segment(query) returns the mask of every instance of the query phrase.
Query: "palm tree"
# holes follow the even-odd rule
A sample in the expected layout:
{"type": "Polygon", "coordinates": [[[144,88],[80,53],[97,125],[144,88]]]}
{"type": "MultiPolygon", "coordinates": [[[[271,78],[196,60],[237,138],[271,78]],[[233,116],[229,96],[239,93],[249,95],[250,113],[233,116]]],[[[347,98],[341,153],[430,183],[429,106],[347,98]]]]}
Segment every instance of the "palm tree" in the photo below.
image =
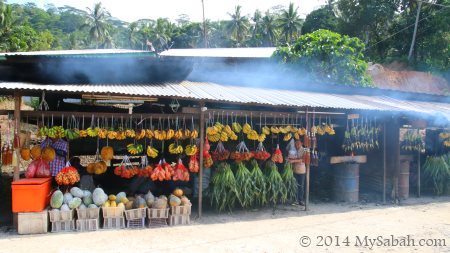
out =
{"type": "Polygon", "coordinates": [[[276,33],[277,25],[276,23],[275,16],[268,11],[267,11],[262,19],[261,23],[262,29],[263,39],[265,43],[265,45],[271,46],[275,45],[276,41],[276,33]]]}
{"type": "Polygon", "coordinates": [[[261,41],[257,39],[257,37],[260,31],[261,25],[262,15],[260,11],[258,10],[256,10],[252,18],[253,23],[252,40],[258,44],[262,43],[261,42],[261,41]]]}
{"type": "Polygon", "coordinates": [[[241,6],[237,5],[233,14],[229,13],[228,14],[231,18],[231,22],[230,26],[232,35],[234,38],[237,47],[238,47],[242,46],[246,36],[246,34],[249,28],[248,25],[249,22],[247,17],[241,15],[241,6]]]}
{"type": "MultiPolygon", "coordinates": [[[[102,6],[101,2],[95,4],[93,9],[87,8],[88,12],[86,16],[86,20],[83,26],[89,29],[89,33],[91,41],[94,41],[97,48],[103,43],[110,38],[109,33],[110,25],[108,22],[111,16],[109,12],[102,6]]],[[[110,44],[112,43],[107,43],[110,44]]]]}
{"type": "Polygon", "coordinates": [[[129,46],[131,49],[135,49],[136,45],[137,44],[139,39],[137,38],[138,32],[138,23],[136,22],[131,22],[133,23],[129,24],[127,31],[127,34],[129,46]]]}
{"type": "Polygon", "coordinates": [[[294,4],[290,2],[288,10],[283,10],[279,19],[279,26],[281,29],[282,33],[285,37],[286,44],[292,42],[293,35],[298,32],[301,28],[302,22],[298,14],[298,7],[294,9],[294,4]]]}

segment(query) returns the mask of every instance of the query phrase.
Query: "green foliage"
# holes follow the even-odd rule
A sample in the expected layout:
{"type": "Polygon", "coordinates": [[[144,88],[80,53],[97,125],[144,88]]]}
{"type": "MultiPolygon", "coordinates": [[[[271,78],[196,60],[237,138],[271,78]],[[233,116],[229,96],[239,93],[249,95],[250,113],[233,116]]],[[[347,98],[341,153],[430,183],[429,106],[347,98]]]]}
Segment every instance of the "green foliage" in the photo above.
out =
{"type": "Polygon", "coordinates": [[[437,196],[444,194],[446,190],[448,191],[450,187],[450,165],[448,164],[450,161],[450,154],[435,157],[433,156],[428,156],[423,166],[424,173],[427,180],[432,182],[434,187],[435,193],[437,196]]]}
{"type": "Polygon", "coordinates": [[[350,86],[358,86],[365,87],[372,86],[372,82],[367,73],[368,64],[364,59],[364,45],[359,39],[341,35],[337,33],[326,30],[317,30],[315,32],[301,36],[293,46],[281,47],[276,50],[273,57],[282,63],[285,63],[289,69],[298,70],[306,70],[315,81],[350,86]]]}
{"type": "Polygon", "coordinates": [[[295,8],[293,3],[290,3],[290,4],[287,10],[283,10],[278,20],[282,35],[284,36],[285,41],[287,44],[291,43],[296,35],[301,31],[302,21],[299,16],[298,12],[298,8],[299,7],[295,8]]]}
{"type": "Polygon", "coordinates": [[[307,15],[304,23],[302,27],[302,34],[310,33],[320,29],[325,29],[333,31],[338,31],[338,20],[330,6],[325,6],[313,11],[307,15]]]}

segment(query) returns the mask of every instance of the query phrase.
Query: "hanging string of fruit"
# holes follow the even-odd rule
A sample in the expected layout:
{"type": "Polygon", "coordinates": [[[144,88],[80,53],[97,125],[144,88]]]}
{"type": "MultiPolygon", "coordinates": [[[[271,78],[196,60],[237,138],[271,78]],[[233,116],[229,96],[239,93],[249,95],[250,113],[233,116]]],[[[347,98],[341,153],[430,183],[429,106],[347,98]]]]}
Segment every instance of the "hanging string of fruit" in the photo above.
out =
{"type": "Polygon", "coordinates": [[[210,149],[210,145],[207,136],[205,139],[204,148],[203,161],[203,165],[205,169],[211,168],[214,163],[214,162],[210,153],[209,154],[210,149]]]}
{"type": "Polygon", "coordinates": [[[72,167],[73,166],[68,166],[61,169],[61,171],[56,175],[55,179],[58,185],[64,185],[69,186],[67,185],[72,185],[80,181],[80,176],[76,168],[72,167]]]}
{"type": "Polygon", "coordinates": [[[251,152],[250,152],[246,145],[244,141],[242,141],[237,145],[237,149],[236,151],[231,153],[230,155],[230,159],[234,160],[238,163],[244,161],[249,161],[255,155],[251,152]]]}
{"type": "Polygon", "coordinates": [[[139,169],[137,166],[133,166],[128,156],[125,155],[120,165],[114,169],[114,174],[123,178],[129,179],[133,177],[138,174],[139,169]]]}
{"type": "Polygon", "coordinates": [[[174,171],[171,165],[166,162],[164,158],[162,159],[161,159],[154,169],[150,177],[153,181],[160,181],[171,180],[173,175],[174,175],[174,171]]]}
{"type": "Polygon", "coordinates": [[[180,159],[178,159],[178,163],[174,166],[174,170],[173,181],[189,181],[189,173],[188,171],[182,162],[182,160],[180,159]]]}
{"type": "Polygon", "coordinates": [[[284,160],[283,157],[282,153],[280,149],[280,148],[278,143],[276,149],[271,158],[272,162],[277,163],[283,163],[284,160]]]}
{"type": "Polygon", "coordinates": [[[147,178],[151,177],[152,171],[153,173],[153,168],[149,163],[147,157],[148,156],[142,156],[141,159],[141,165],[137,175],[139,177],[143,177],[147,178]]]}
{"type": "Polygon", "coordinates": [[[222,141],[219,141],[214,152],[211,153],[214,162],[215,161],[223,161],[229,159],[230,155],[230,152],[227,150],[225,148],[222,141]]]}
{"type": "Polygon", "coordinates": [[[439,134],[439,138],[442,143],[444,147],[450,147],[450,131],[444,131],[439,134]]]}
{"type": "Polygon", "coordinates": [[[425,147],[425,145],[421,135],[420,136],[419,130],[409,129],[408,129],[403,137],[403,140],[402,140],[400,145],[402,150],[407,151],[422,151],[425,147]]]}
{"type": "Polygon", "coordinates": [[[259,142],[256,151],[254,153],[254,158],[257,160],[264,161],[270,158],[271,156],[272,155],[268,152],[266,150],[262,142],[259,142]]]}

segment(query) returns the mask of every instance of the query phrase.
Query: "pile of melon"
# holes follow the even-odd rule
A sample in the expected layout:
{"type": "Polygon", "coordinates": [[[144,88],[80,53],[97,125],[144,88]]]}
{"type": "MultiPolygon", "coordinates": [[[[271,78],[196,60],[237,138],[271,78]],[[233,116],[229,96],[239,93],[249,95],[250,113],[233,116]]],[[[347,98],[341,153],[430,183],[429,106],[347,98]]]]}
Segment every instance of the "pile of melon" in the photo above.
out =
{"type": "Polygon", "coordinates": [[[184,197],[184,192],[180,189],[178,188],[173,191],[173,192],[169,197],[169,204],[171,207],[180,206],[191,205],[191,203],[189,199],[185,196],[184,197]]]}
{"type": "Polygon", "coordinates": [[[73,187],[67,192],[63,194],[60,190],[56,190],[51,196],[50,205],[53,210],[68,211],[79,208],[80,209],[93,208],[97,208],[101,205],[97,205],[94,200],[96,192],[92,193],[87,190],[82,190],[77,187],[73,187]]]}

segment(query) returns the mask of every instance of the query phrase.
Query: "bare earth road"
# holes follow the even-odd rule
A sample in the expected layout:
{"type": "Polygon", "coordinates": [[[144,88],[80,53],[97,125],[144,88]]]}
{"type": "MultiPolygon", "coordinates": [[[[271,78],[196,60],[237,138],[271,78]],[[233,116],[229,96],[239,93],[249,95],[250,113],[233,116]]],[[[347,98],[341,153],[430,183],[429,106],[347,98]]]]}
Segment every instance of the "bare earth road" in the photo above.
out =
{"type": "Polygon", "coordinates": [[[196,220],[189,226],[161,228],[155,229],[103,231],[84,233],[51,234],[31,236],[19,236],[12,233],[0,233],[0,253],[49,253],[134,252],[142,253],[147,252],[260,252],[450,252],[450,198],[423,199],[412,199],[399,206],[380,206],[373,204],[362,205],[316,204],[311,206],[311,211],[306,213],[290,207],[276,211],[275,216],[270,209],[254,212],[237,212],[230,215],[206,214],[201,221],[196,220]],[[391,236],[400,244],[407,243],[411,246],[389,246],[395,243],[391,236]],[[419,246],[420,243],[437,244],[442,246],[419,246]],[[401,239],[409,236],[409,242],[401,239]]]}

